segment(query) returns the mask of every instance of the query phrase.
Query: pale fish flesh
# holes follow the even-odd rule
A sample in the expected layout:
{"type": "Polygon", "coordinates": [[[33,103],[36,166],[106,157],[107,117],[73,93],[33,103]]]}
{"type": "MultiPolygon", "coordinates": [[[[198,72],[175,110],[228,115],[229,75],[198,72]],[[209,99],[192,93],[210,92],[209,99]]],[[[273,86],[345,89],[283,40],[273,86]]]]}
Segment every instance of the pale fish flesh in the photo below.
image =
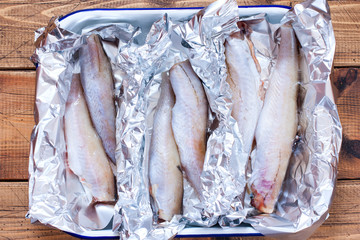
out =
{"type": "Polygon", "coordinates": [[[281,36],[279,51],[275,66],[270,78],[269,85],[265,97],[264,105],[260,115],[255,135],[256,141],[256,156],[254,161],[252,161],[252,176],[250,182],[253,195],[252,201],[252,205],[262,212],[267,213],[272,213],[282,185],[292,151],[292,147],[297,129],[297,103],[298,81],[298,56],[295,36],[291,26],[284,26],[280,28],[281,36]]]}
{"type": "Polygon", "coordinates": [[[86,39],[87,44],[80,49],[80,55],[81,81],[85,94],[86,100],[92,120],[94,126],[102,141],[104,147],[107,154],[114,164],[116,163],[115,156],[116,141],[115,132],[115,114],[114,91],[114,85],[110,63],[103,49],[98,35],[93,34],[86,39]]]}
{"type": "Polygon", "coordinates": [[[153,199],[157,206],[159,218],[166,221],[170,221],[175,214],[181,214],[183,193],[183,178],[180,163],[180,159],[171,124],[172,118],[172,111],[175,101],[175,97],[168,76],[164,73],[162,77],[161,92],[154,117],[154,122],[150,148],[149,172],[150,186],[150,192],[153,199]]]}
{"type": "Polygon", "coordinates": [[[77,175],[85,189],[91,192],[94,202],[107,202],[115,200],[115,185],[114,176],[109,161],[102,145],[101,140],[98,135],[92,124],[78,74],[74,74],[72,81],[69,95],[67,100],[64,117],[65,133],[65,137],[67,149],[68,164],[73,173],[77,175]]]}
{"type": "Polygon", "coordinates": [[[230,87],[232,94],[233,107],[232,111],[232,115],[237,122],[243,145],[242,151],[243,153],[243,157],[248,158],[253,144],[256,127],[263,103],[262,95],[263,85],[260,76],[260,67],[255,56],[253,45],[249,37],[244,35],[242,31],[233,34],[226,40],[225,49],[226,62],[228,69],[228,74],[227,81],[230,87]]]}
{"type": "Polygon", "coordinates": [[[173,66],[170,71],[170,80],[175,96],[175,104],[172,110],[172,127],[180,155],[181,165],[184,172],[184,176],[199,195],[201,197],[202,190],[200,177],[203,169],[204,160],[206,149],[206,133],[208,110],[208,103],[202,84],[200,80],[193,70],[189,61],[185,61],[173,66]]]}

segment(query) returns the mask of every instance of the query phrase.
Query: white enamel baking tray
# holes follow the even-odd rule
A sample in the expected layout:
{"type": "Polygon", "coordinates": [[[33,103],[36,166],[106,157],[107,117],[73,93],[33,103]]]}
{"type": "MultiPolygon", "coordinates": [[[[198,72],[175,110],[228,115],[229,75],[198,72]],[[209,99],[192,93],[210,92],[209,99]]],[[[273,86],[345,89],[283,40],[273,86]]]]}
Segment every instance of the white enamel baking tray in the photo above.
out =
{"type": "MultiPolygon", "coordinates": [[[[144,8],[142,9],[87,9],[73,12],[61,18],[60,19],[60,27],[76,33],[81,34],[83,28],[93,25],[111,23],[129,23],[136,27],[137,26],[141,27],[142,35],[139,39],[144,38],[149,30],[154,21],[156,21],[162,17],[166,12],[172,20],[183,20],[188,18],[198,12],[200,8],[144,8]]],[[[244,236],[262,236],[261,234],[249,225],[243,224],[237,227],[224,229],[220,227],[203,228],[197,227],[188,227],[179,232],[176,237],[221,237],[244,236]]],[[[275,23],[279,22],[284,15],[290,8],[289,6],[275,5],[260,5],[258,6],[239,6],[239,16],[241,17],[264,13],[268,15],[270,22],[275,23]]],[[[114,238],[118,238],[118,235],[111,230],[111,223],[107,228],[102,230],[83,232],[82,235],[70,233],[71,235],[83,238],[114,238]]]]}

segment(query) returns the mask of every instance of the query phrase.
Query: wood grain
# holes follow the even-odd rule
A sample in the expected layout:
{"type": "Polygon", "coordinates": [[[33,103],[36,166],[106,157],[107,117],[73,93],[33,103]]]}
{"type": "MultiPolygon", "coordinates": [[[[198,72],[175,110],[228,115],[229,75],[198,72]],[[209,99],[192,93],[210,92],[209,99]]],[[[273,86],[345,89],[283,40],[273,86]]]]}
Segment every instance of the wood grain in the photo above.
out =
{"type": "Polygon", "coordinates": [[[335,69],[333,77],[337,98],[337,105],[339,114],[343,129],[343,141],[340,154],[339,173],[338,178],[342,179],[351,178],[359,178],[360,176],[359,172],[360,158],[360,81],[360,68],[341,68],[339,69],[335,69]]]}
{"type": "MultiPolygon", "coordinates": [[[[28,209],[28,187],[26,182],[0,182],[0,239],[76,239],[58,230],[39,224],[30,224],[30,221],[24,217],[28,209]]],[[[360,205],[360,180],[339,180],[337,186],[334,201],[330,211],[330,218],[312,235],[311,240],[324,239],[344,239],[345,235],[351,237],[346,239],[360,239],[360,210],[358,206],[360,205]]],[[[234,237],[232,238],[200,238],[196,240],[218,240],[222,239],[235,240],[264,240],[272,238],[254,237],[248,237],[244,238],[234,237]]]]}
{"type": "MultiPolygon", "coordinates": [[[[21,1],[13,0],[5,0],[0,3],[0,69],[15,69],[34,68],[33,64],[28,60],[34,50],[33,44],[34,32],[38,28],[46,26],[52,16],[57,16],[64,15],[77,10],[91,8],[152,8],[157,7],[161,8],[170,7],[201,7],[210,4],[213,0],[198,1],[186,0],[177,1],[173,0],[137,0],[133,1],[127,0],[101,0],[89,1],[49,0],[45,1],[39,0],[32,1],[28,0],[21,1]]],[[[329,1],[337,45],[334,66],[360,66],[360,45],[358,44],[360,41],[360,5],[356,1],[341,0],[329,1]]],[[[238,5],[259,5],[270,4],[293,5],[300,1],[288,0],[238,0],[238,5]]]]}
{"type": "Polygon", "coordinates": [[[29,152],[30,134],[34,125],[33,111],[35,91],[35,71],[28,72],[24,71],[20,72],[5,72],[1,71],[0,74],[0,155],[0,179],[27,179],[28,176],[27,171],[29,152]]]}
{"type": "Polygon", "coordinates": [[[28,207],[28,186],[26,182],[11,182],[9,183],[5,182],[1,182],[0,185],[0,239],[46,239],[57,240],[64,239],[67,235],[58,230],[50,228],[46,226],[39,224],[30,224],[30,220],[25,219],[28,207]]]}
{"type": "MultiPolygon", "coordinates": [[[[0,71],[0,127],[2,130],[0,133],[0,179],[24,180],[28,178],[27,168],[28,162],[30,134],[34,124],[33,113],[33,109],[35,89],[35,71],[0,71]]],[[[333,76],[335,89],[339,92],[337,101],[338,109],[344,133],[344,139],[340,156],[339,171],[339,179],[356,179],[360,178],[360,138],[360,69],[358,68],[339,68],[334,70],[333,76]]]]}
{"type": "MultiPolygon", "coordinates": [[[[35,88],[35,75],[34,66],[29,59],[34,50],[33,42],[34,30],[47,25],[50,17],[64,15],[77,10],[93,8],[134,8],[201,7],[209,4],[215,0],[196,1],[188,0],[94,0],[90,1],[56,0],[2,0],[0,4],[0,174],[0,239],[77,239],[58,230],[39,224],[30,224],[29,220],[24,218],[28,208],[28,189],[26,180],[28,176],[28,161],[30,134],[34,124],[33,111],[35,88]]],[[[360,239],[360,117],[360,30],[360,2],[355,0],[328,0],[330,5],[336,41],[336,49],[334,63],[335,68],[332,76],[339,114],[343,128],[343,142],[340,154],[338,181],[333,205],[330,211],[330,218],[309,238],[313,240],[328,239],[360,239]]],[[[268,4],[293,5],[299,2],[294,0],[238,0],[238,5],[255,5],[268,4]]],[[[252,237],[234,238],[196,238],[200,240],[259,240],[272,239],[267,237],[252,237]]]]}

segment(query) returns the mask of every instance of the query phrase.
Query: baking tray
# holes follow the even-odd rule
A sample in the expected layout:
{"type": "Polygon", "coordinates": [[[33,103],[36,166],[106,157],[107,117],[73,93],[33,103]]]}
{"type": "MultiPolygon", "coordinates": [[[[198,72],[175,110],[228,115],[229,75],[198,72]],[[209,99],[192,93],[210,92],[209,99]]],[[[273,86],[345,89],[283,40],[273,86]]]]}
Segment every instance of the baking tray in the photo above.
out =
{"type": "MultiPolygon", "coordinates": [[[[83,29],[92,25],[118,23],[129,23],[136,27],[139,26],[143,32],[138,39],[140,44],[145,38],[152,24],[160,18],[166,13],[173,20],[184,20],[188,19],[202,8],[130,8],[125,9],[86,9],[73,12],[60,18],[59,23],[60,27],[72,32],[81,34],[83,29]]],[[[186,238],[187,237],[222,237],[245,236],[263,236],[248,224],[241,224],[240,226],[229,228],[222,228],[217,226],[209,228],[195,227],[187,227],[178,233],[176,237],[186,238]]],[[[275,23],[279,23],[281,19],[284,15],[291,7],[280,5],[259,5],[257,6],[239,6],[239,16],[243,17],[262,13],[266,13],[270,22],[275,23]]],[[[111,230],[111,222],[104,230],[88,231],[81,234],[68,233],[71,235],[81,238],[102,238],[115,239],[119,236],[111,230]]]]}

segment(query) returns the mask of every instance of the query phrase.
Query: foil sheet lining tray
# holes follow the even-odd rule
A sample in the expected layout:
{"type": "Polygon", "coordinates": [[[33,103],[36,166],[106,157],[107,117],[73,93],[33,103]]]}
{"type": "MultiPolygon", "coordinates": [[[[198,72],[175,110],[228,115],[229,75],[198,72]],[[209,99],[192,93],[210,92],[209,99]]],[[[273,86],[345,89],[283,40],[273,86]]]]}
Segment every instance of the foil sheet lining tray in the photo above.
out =
{"type": "MultiPolygon", "coordinates": [[[[235,25],[234,11],[235,1],[225,0],[214,3],[203,11],[199,8],[141,9],[89,9],[73,12],[56,20],[56,28],[51,25],[35,33],[37,41],[43,40],[40,36],[54,29],[61,29],[46,40],[33,56],[33,61],[44,63],[38,70],[38,74],[45,74],[43,84],[37,84],[36,116],[38,125],[33,130],[29,169],[30,177],[30,210],[27,216],[32,220],[51,225],[75,236],[97,238],[106,237],[138,239],[160,239],[175,235],[179,237],[215,237],[276,235],[291,234],[300,231],[294,238],[302,239],[307,237],[327,218],[336,179],[338,156],[341,143],[341,127],[334,101],[329,77],[332,65],[335,44],[329,11],[326,1],[307,1],[294,7],[275,5],[251,6],[240,6],[237,13],[240,20],[254,28],[254,44],[261,64],[266,65],[264,72],[271,72],[276,54],[278,36],[277,29],[286,22],[291,22],[299,43],[300,57],[301,88],[300,93],[302,104],[299,115],[298,138],[297,144],[290,160],[290,165],[274,213],[259,215],[250,204],[250,196],[244,192],[246,200],[238,200],[236,193],[225,193],[227,202],[211,203],[219,192],[211,181],[207,183],[211,191],[201,213],[189,203],[188,210],[197,213],[182,216],[192,219],[186,227],[182,220],[173,218],[169,224],[153,231],[152,218],[146,215],[143,220],[129,221],[120,199],[114,208],[100,205],[97,209],[99,223],[91,223],[91,217],[82,219],[89,225],[101,225],[102,230],[91,230],[72,224],[67,215],[62,213],[60,218],[51,215],[50,202],[60,205],[67,201],[61,197],[55,200],[54,195],[42,197],[38,185],[46,187],[53,194],[64,191],[64,180],[59,178],[64,167],[59,166],[59,160],[64,153],[52,152],[52,148],[64,150],[63,133],[56,137],[57,132],[62,125],[63,103],[71,84],[65,80],[58,82],[54,77],[57,73],[50,70],[63,71],[59,76],[65,79],[79,71],[79,66],[72,59],[78,49],[72,49],[72,46],[81,46],[90,32],[95,30],[107,43],[102,45],[111,61],[115,83],[115,94],[117,98],[120,91],[116,87],[125,72],[115,64],[130,62],[130,68],[139,63],[133,62],[131,50],[143,45],[143,52],[151,52],[153,46],[159,55],[149,60],[157,71],[144,73],[150,79],[149,92],[159,88],[161,80],[158,63],[164,62],[168,65],[189,59],[193,69],[202,81],[210,104],[209,109],[221,120],[219,124],[223,128],[209,138],[215,146],[221,139],[221,131],[232,134],[232,130],[228,129],[232,120],[227,120],[227,106],[221,108],[221,101],[227,102],[227,90],[217,83],[216,78],[224,78],[225,74],[224,49],[222,35],[229,36],[235,25]],[[169,53],[175,60],[163,61],[161,57],[168,45],[160,46],[169,42],[173,41],[189,48],[180,53],[173,49],[169,53]],[[212,29],[212,24],[217,23],[215,16],[222,14],[230,20],[212,29]],[[214,76],[208,76],[204,66],[215,66],[219,67],[214,76]],[[208,35],[201,32],[208,26],[215,39],[207,40],[208,35]],[[46,64],[46,54],[55,52],[52,59],[46,64]],[[317,193],[314,197],[307,198],[308,189],[317,193]],[[46,94],[53,96],[52,100],[45,100],[46,94]],[[44,165],[47,162],[54,165],[52,169],[44,165]],[[55,182],[54,186],[45,182],[50,179],[55,182]],[[210,61],[206,54],[218,58],[210,61]],[[274,37],[275,42],[268,41],[268,36],[274,37]],[[45,47],[47,41],[57,43],[45,47]],[[296,195],[300,196],[299,202],[294,200],[296,195]],[[306,158],[311,164],[300,161],[306,158]],[[230,208],[223,207],[224,203],[229,204],[230,208]],[[211,89],[213,85],[218,86],[217,90],[211,89]],[[166,36],[167,32],[171,32],[170,37],[166,36]],[[199,34],[200,38],[191,38],[199,34]],[[46,142],[37,142],[41,138],[46,142]],[[305,175],[299,177],[299,171],[305,175]],[[273,52],[264,50],[271,48],[273,52]],[[50,86],[47,90],[44,86],[50,86]],[[133,232],[137,226],[141,226],[133,232]]],[[[216,182],[222,182],[221,172],[216,170],[216,153],[207,153],[207,158],[202,177],[210,181],[215,175],[219,177],[216,182]]],[[[119,154],[117,148],[117,184],[119,189],[124,172],[119,163],[119,154]]],[[[154,108],[158,95],[151,94],[144,99],[154,108]]],[[[224,189],[240,186],[238,180],[219,186],[224,189]]],[[[237,173],[244,179],[252,176],[245,168],[237,173]]],[[[126,188],[122,187],[117,193],[121,197],[122,192],[127,196],[131,195],[126,188]]],[[[232,172],[228,165],[224,167],[225,175],[232,172]]],[[[234,133],[234,147],[240,138],[234,133]]],[[[145,140],[141,148],[149,148],[145,140]]],[[[245,180],[240,184],[243,189],[246,184],[245,180]]],[[[151,118],[140,124],[148,124],[151,118]]],[[[117,111],[122,110],[118,102],[117,111]]],[[[125,151],[131,152],[126,145],[125,151]]],[[[139,198],[142,205],[145,200],[139,198]]],[[[146,184],[137,190],[144,189],[146,184]]]]}
{"type": "MultiPolygon", "coordinates": [[[[167,13],[171,19],[178,20],[187,19],[198,12],[201,8],[184,8],[166,9],[163,8],[159,9],[155,8],[153,9],[94,9],[82,10],[71,13],[61,18],[59,23],[61,27],[70,31],[80,34],[82,33],[83,29],[93,25],[102,24],[122,23],[126,22],[135,26],[139,26],[144,34],[140,35],[139,42],[144,41],[146,34],[149,30],[152,24],[167,13]]],[[[177,237],[197,237],[246,236],[261,236],[263,235],[248,224],[243,224],[234,228],[229,228],[225,229],[220,227],[205,228],[193,227],[188,227],[184,229],[177,234],[177,237]]],[[[270,21],[277,24],[291,7],[279,5],[259,5],[257,6],[239,6],[239,16],[243,17],[265,13],[268,15],[270,21]]],[[[106,236],[119,236],[110,229],[93,232],[94,231],[90,231],[77,236],[97,237],[106,236]]]]}

